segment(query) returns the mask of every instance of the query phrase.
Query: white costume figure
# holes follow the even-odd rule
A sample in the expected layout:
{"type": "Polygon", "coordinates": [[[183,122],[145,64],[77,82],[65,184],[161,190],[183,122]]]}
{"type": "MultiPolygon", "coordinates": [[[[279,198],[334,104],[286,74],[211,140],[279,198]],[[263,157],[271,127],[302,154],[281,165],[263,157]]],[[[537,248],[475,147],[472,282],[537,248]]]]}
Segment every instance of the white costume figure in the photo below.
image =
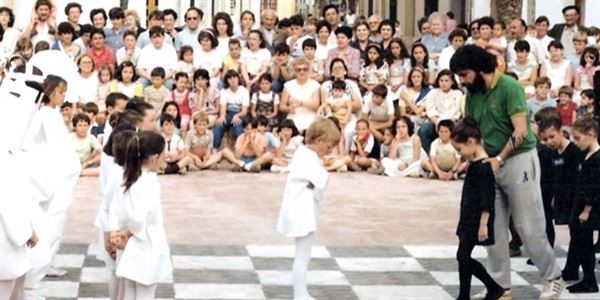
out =
{"type": "Polygon", "coordinates": [[[316,229],[319,202],[323,200],[325,191],[328,181],[328,174],[316,152],[302,145],[296,151],[289,166],[290,172],[287,179],[277,226],[277,231],[286,236],[295,238],[296,248],[293,270],[294,299],[311,299],[307,290],[307,269],[310,258],[310,253],[312,245],[313,234],[316,229]]]}
{"type": "Polygon", "coordinates": [[[109,294],[113,300],[117,295],[118,280],[115,273],[115,259],[107,252],[105,242],[105,233],[111,231],[115,231],[120,228],[116,224],[116,214],[114,210],[115,207],[114,202],[122,201],[123,195],[123,190],[122,186],[123,178],[123,168],[115,163],[112,156],[107,155],[106,153],[102,152],[100,177],[103,178],[100,183],[99,193],[102,198],[102,202],[95,221],[94,225],[98,228],[99,232],[98,239],[96,244],[97,258],[103,261],[110,274],[109,289],[109,294]]]}
{"type": "Polygon", "coordinates": [[[23,168],[20,158],[20,151],[22,140],[35,110],[39,92],[25,85],[25,80],[42,80],[39,76],[32,75],[32,67],[25,73],[8,73],[0,88],[0,110],[12,112],[0,119],[0,128],[11,130],[3,130],[3,141],[0,145],[0,161],[3,171],[0,175],[0,299],[20,298],[25,274],[32,266],[29,256],[28,241],[34,233],[34,220],[40,216],[41,211],[30,192],[26,175],[22,172],[23,168]]]}
{"type": "Polygon", "coordinates": [[[66,214],[73,197],[73,191],[82,169],[74,146],[59,110],[48,105],[43,105],[35,114],[33,118],[23,141],[23,165],[25,170],[36,170],[28,174],[30,182],[33,186],[34,198],[39,204],[43,211],[43,215],[39,220],[43,225],[38,233],[40,240],[39,247],[32,248],[32,269],[28,272],[25,282],[25,299],[44,299],[38,294],[41,281],[49,269],[49,263],[58,251],[66,214]]]}
{"type": "Polygon", "coordinates": [[[172,264],[170,256],[170,250],[167,242],[164,228],[162,211],[160,199],[160,185],[156,173],[143,171],[138,179],[124,194],[124,199],[115,205],[121,207],[117,210],[118,222],[121,229],[127,229],[133,234],[128,240],[123,251],[117,251],[116,276],[124,278],[124,299],[154,299],[154,295],[158,282],[172,273],[172,264]]]}

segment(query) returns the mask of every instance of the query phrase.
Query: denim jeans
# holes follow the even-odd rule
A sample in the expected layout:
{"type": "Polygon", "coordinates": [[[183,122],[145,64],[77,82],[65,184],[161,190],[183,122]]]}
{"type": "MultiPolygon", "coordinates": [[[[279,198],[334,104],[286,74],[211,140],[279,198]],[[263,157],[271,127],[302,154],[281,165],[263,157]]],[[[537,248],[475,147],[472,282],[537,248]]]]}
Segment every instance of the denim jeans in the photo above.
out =
{"type": "Polygon", "coordinates": [[[418,135],[421,141],[422,147],[426,152],[429,156],[430,150],[430,146],[432,142],[437,136],[435,125],[431,122],[427,121],[422,124],[421,124],[419,129],[418,131],[418,135]]]}
{"type": "Polygon", "coordinates": [[[241,122],[237,125],[234,125],[232,122],[233,116],[239,112],[227,111],[223,125],[216,125],[213,129],[213,148],[218,149],[220,148],[223,136],[229,129],[233,128],[234,138],[237,139],[243,132],[244,128],[241,122]]]}

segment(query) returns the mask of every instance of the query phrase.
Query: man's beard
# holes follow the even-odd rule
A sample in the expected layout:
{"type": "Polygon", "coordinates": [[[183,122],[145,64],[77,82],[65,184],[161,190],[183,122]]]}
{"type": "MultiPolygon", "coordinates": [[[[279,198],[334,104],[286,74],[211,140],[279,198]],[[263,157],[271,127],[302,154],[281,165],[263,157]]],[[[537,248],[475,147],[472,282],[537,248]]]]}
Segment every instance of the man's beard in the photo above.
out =
{"type": "Polygon", "coordinates": [[[482,76],[481,73],[477,72],[474,80],[473,83],[469,84],[464,84],[464,85],[471,94],[472,94],[485,91],[485,81],[482,76]]]}

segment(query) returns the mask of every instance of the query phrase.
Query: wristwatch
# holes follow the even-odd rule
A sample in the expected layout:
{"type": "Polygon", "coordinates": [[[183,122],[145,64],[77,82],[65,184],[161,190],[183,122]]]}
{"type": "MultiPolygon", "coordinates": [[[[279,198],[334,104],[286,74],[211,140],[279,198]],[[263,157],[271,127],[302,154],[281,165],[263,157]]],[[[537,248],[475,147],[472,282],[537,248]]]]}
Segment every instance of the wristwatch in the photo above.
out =
{"type": "Polygon", "coordinates": [[[500,163],[501,167],[504,163],[504,161],[500,155],[498,155],[494,158],[500,163]]]}

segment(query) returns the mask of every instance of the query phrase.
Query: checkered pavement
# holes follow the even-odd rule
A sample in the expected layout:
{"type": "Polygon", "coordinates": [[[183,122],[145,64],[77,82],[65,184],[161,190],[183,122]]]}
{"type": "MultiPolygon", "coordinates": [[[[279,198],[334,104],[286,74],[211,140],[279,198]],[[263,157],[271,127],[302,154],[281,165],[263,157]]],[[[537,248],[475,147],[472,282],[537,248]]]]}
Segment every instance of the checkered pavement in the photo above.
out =
{"type": "MultiPolygon", "coordinates": [[[[343,300],[359,299],[363,300],[454,299],[458,292],[458,280],[457,265],[454,257],[457,246],[354,247],[334,247],[314,246],[312,252],[312,258],[309,268],[309,290],[312,296],[320,300],[328,299],[343,300]]],[[[291,270],[293,255],[293,246],[265,246],[259,245],[237,246],[209,246],[171,245],[174,268],[172,276],[158,285],[156,297],[166,299],[292,299],[291,270]]],[[[43,283],[43,290],[48,299],[108,299],[108,275],[101,261],[96,260],[94,246],[81,244],[64,244],[54,263],[69,272],[63,278],[46,278],[43,283]]],[[[512,258],[512,276],[513,299],[537,299],[541,290],[540,281],[535,267],[526,264],[526,257],[512,258]]],[[[571,295],[565,290],[561,299],[600,299],[600,293],[571,295]]],[[[555,247],[560,265],[565,263],[566,251],[565,247],[555,247]]],[[[484,262],[486,254],[484,248],[477,247],[473,255],[484,262]]],[[[483,285],[474,278],[472,292],[480,291],[483,285]]]]}

